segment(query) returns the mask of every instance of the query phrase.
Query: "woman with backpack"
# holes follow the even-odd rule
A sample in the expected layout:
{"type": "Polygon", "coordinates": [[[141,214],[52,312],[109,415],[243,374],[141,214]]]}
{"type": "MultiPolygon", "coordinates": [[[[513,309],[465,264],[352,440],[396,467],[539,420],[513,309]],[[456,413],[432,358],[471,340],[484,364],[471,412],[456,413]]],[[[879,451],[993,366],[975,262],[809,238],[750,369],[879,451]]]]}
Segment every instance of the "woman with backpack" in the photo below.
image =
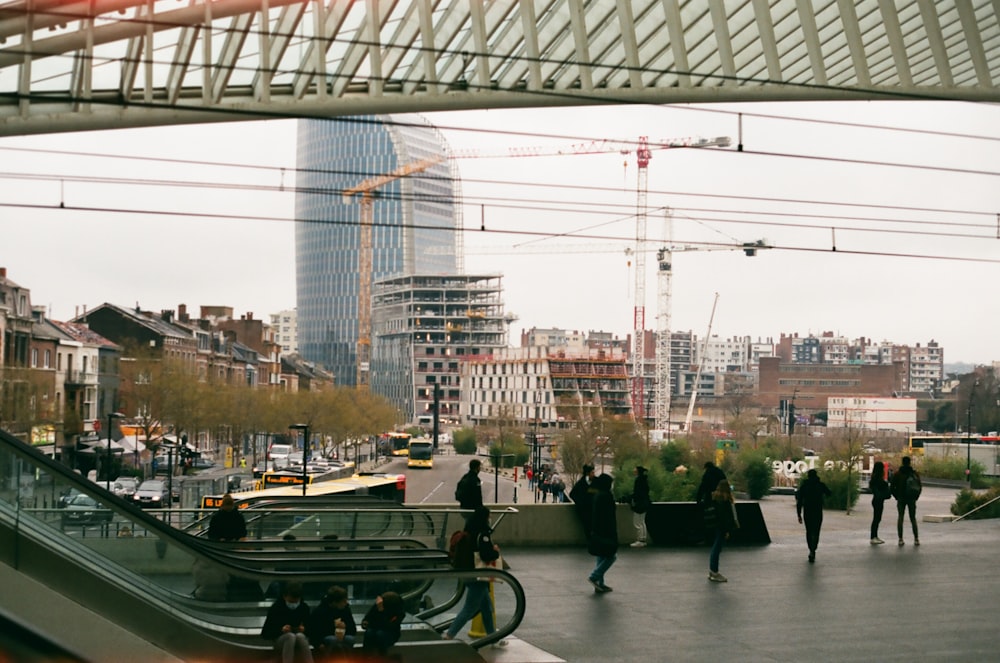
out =
{"type": "MultiPolygon", "coordinates": [[[[452,563],[455,569],[468,570],[486,566],[495,566],[500,558],[500,548],[491,539],[490,513],[486,507],[479,506],[467,521],[464,530],[465,536],[458,537],[454,544],[452,563]]],[[[484,630],[488,636],[496,631],[492,600],[490,596],[490,580],[477,578],[465,581],[466,589],[466,598],[462,607],[443,637],[450,640],[455,638],[460,630],[477,614],[481,614],[484,630]]],[[[508,645],[506,639],[494,643],[495,648],[508,645]]]]}
{"type": "Polygon", "coordinates": [[[897,501],[898,518],[897,523],[898,546],[906,545],[903,538],[903,525],[904,511],[908,510],[914,538],[914,545],[920,546],[916,516],[916,503],[922,491],[922,483],[919,475],[912,466],[910,456],[903,456],[901,468],[893,475],[891,483],[891,491],[893,496],[897,501]]]}

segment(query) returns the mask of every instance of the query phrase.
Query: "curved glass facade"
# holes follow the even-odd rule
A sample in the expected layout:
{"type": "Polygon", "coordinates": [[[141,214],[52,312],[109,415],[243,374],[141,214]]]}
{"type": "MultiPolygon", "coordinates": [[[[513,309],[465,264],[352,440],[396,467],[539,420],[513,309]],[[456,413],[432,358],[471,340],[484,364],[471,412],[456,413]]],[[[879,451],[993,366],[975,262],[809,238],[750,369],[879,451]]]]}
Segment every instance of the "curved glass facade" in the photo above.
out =
{"type": "Polygon", "coordinates": [[[449,148],[440,133],[419,116],[397,115],[299,121],[297,143],[296,268],[299,350],[302,357],[335,373],[337,385],[355,385],[357,380],[357,345],[359,329],[359,265],[361,204],[358,197],[345,201],[341,191],[425,158],[440,157],[441,161],[418,173],[389,182],[376,189],[373,204],[372,253],[372,282],[385,277],[424,273],[448,275],[458,273],[457,236],[460,225],[460,188],[449,164],[449,148]]]}

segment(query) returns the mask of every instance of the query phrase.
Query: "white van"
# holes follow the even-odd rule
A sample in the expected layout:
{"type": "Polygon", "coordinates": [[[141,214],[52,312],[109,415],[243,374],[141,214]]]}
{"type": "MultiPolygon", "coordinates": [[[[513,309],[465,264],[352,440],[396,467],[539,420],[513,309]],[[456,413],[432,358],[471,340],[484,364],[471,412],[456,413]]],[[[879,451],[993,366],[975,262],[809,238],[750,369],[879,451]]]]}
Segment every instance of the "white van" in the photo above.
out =
{"type": "Polygon", "coordinates": [[[288,466],[288,457],[292,450],[292,446],[288,444],[271,444],[267,453],[268,468],[276,470],[281,469],[288,466]]]}

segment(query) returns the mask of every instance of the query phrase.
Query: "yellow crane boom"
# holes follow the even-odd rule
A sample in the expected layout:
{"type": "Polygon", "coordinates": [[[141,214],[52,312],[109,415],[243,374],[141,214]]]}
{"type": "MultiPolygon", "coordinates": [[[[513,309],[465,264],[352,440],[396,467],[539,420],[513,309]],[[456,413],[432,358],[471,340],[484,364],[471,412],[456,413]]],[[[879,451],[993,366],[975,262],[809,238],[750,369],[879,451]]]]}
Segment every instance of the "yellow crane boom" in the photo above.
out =
{"type": "Polygon", "coordinates": [[[347,203],[360,196],[360,233],[358,267],[359,284],[358,293],[358,320],[357,361],[356,365],[358,389],[367,390],[369,383],[369,373],[371,349],[371,295],[373,251],[372,242],[373,210],[373,200],[377,189],[396,180],[421,172],[444,160],[445,156],[441,155],[411,162],[403,165],[389,173],[374,176],[342,191],[342,200],[347,203]]]}

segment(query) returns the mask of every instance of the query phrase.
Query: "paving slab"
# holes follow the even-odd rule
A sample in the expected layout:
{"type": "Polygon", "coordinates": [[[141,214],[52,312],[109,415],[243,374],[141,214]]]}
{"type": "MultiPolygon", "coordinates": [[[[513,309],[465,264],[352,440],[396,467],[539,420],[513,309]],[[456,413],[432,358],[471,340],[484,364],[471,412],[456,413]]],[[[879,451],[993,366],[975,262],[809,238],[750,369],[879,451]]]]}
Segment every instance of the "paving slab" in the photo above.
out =
{"type": "MultiPolygon", "coordinates": [[[[1000,634],[995,626],[1000,597],[996,560],[1000,545],[1000,521],[919,522],[921,546],[915,547],[906,521],[905,546],[896,546],[894,501],[888,502],[880,533],[886,545],[869,545],[870,496],[864,494],[852,514],[827,510],[816,564],[808,564],[803,527],[797,523],[792,496],[772,496],[760,501],[772,540],[771,545],[727,548],[722,554],[720,571],[730,579],[726,584],[707,581],[709,547],[622,549],[606,579],[615,591],[596,596],[586,579],[594,560],[584,550],[573,548],[505,548],[505,557],[527,592],[528,612],[516,635],[549,658],[515,657],[516,648],[489,659],[498,663],[526,663],[561,660],[576,663],[652,661],[703,661],[711,657],[743,662],[814,661],[1000,661],[1000,634]]],[[[917,514],[947,515],[956,490],[926,487],[917,514]]]]}

